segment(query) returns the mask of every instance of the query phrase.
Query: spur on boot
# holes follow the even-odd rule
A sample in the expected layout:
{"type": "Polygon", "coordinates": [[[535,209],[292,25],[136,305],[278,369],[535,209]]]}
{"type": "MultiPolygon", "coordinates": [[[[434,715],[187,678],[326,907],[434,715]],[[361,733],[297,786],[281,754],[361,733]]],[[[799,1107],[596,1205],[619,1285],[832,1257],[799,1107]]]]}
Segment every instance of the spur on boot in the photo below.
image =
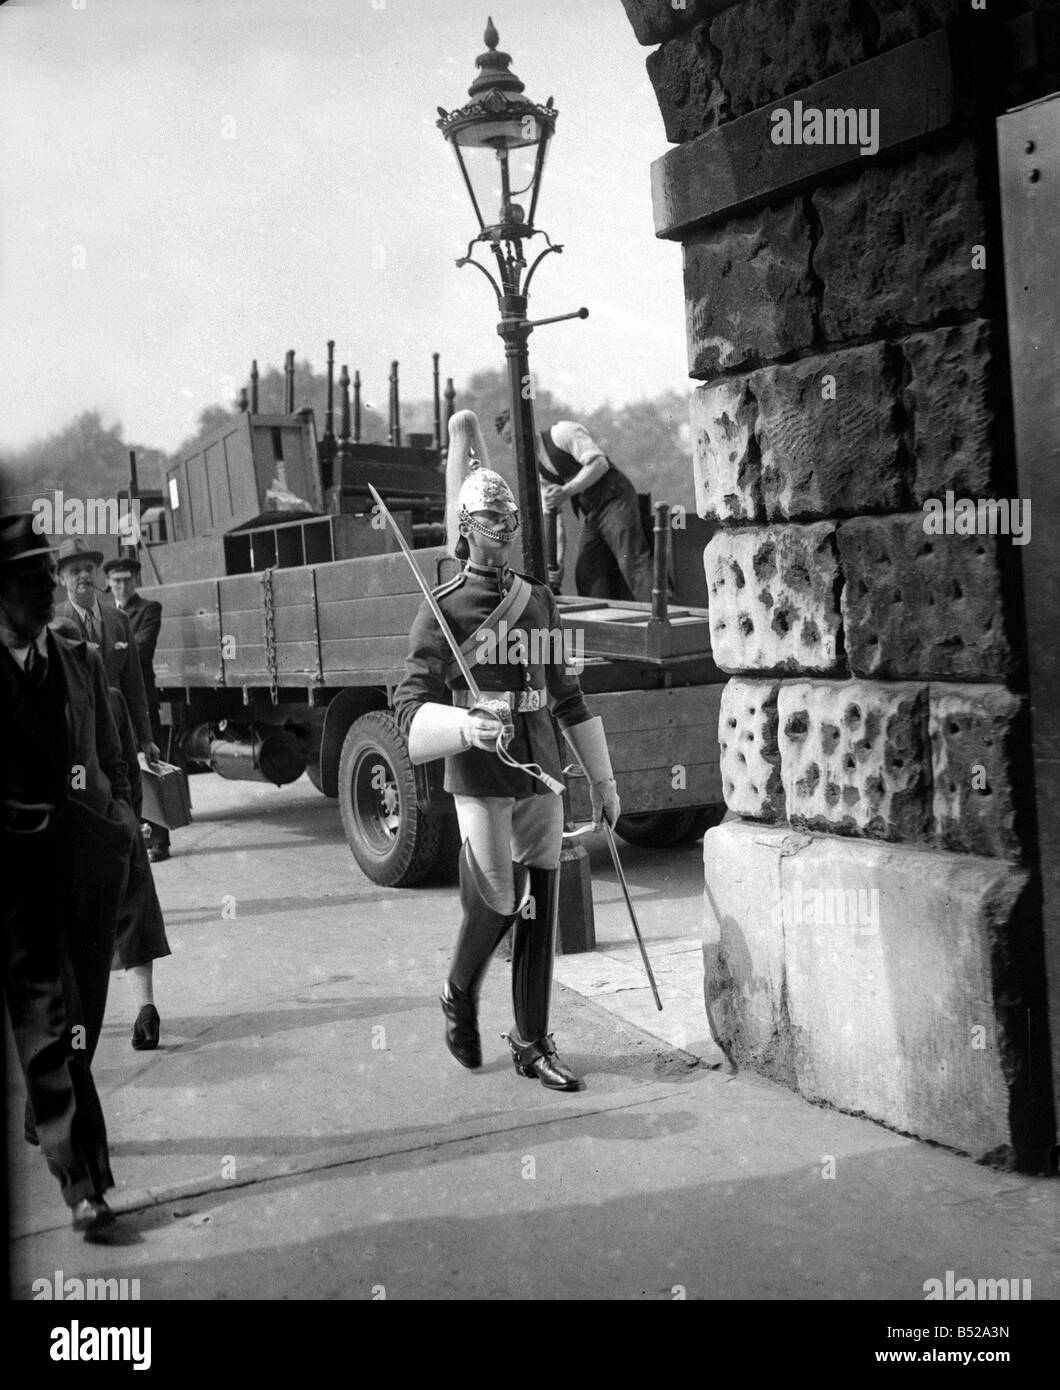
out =
{"type": "Polygon", "coordinates": [[[583,1082],[559,1058],[552,1034],[531,1043],[522,1043],[510,1034],[505,1033],[501,1036],[509,1043],[516,1072],[524,1077],[538,1080],[548,1089],[567,1092],[577,1091],[583,1089],[583,1082]]]}

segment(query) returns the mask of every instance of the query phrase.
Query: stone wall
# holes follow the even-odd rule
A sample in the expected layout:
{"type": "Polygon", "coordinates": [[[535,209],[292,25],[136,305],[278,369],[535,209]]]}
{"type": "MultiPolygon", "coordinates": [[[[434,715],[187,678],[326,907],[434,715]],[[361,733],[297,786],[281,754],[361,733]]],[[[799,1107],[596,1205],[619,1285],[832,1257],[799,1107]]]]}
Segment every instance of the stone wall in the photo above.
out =
{"type": "Polygon", "coordinates": [[[658,231],[683,242],[690,375],[701,381],[690,404],[699,513],[722,523],[705,552],[715,662],[730,675],[718,724],[723,787],[732,820],[705,837],[707,1004],[728,1056],[831,1103],[976,1155],[1037,1168],[1054,1137],[1044,1041],[1026,1021],[1044,1024],[1026,724],[1024,617],[1016,536],[990,533],[1017,514],[977,504],[1015,499],[993,116],[1013,100],[1055,88],[1060,6],[956,0],[743,0],[737,3],[622,0],[640,43],[659,46],[646,58],[669,140],[682,145],[654,169],[658,231]],[[869,153],[762,148],[762,107],[827,104],[829,91],[878,111],[879,148],[869,153]],[[735,170],[731,206],[718,206],[716,169],[735,170]],[[923,116],[894,73],[924,81],[923,116]],[[973,520],[955,524],[957,499],[970,499],[973,520]]]}

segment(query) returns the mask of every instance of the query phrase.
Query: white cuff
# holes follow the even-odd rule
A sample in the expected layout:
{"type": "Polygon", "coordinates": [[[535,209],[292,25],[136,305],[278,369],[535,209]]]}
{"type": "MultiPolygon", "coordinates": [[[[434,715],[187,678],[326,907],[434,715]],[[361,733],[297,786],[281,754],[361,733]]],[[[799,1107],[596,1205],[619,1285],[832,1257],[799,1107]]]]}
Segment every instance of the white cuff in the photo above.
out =
{"type": "Polygon", "coordinates": [[[460,753],[470,747],[470,716],[468,711],[429,701],[420,706],[410,724],[407,737],[408,752],[412,763],[418,765],[446,756],[460,753]]]}

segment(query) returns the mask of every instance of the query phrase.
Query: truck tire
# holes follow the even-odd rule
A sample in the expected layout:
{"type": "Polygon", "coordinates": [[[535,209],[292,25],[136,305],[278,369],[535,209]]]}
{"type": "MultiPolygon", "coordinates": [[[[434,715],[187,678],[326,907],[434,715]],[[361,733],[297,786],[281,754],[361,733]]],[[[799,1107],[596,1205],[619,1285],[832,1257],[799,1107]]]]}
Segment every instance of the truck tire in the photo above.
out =
{"type": "Polygon", "coordinates": [[[353,856],[366,876],[374,883],[391,888],[418,885],[431,871],[438,855],[442,833],[441,818],[421,811],[417,805],[415,776],[404,738],[392,713],[375,710],[358,718],[348,730],[342,748],[339,772],[339,802],[344,831],[353,856]]]}
{"type": "Polygon", "coordinates": [[[436,820],[439,828],[438,845],[434,859],[425,880],[433,885],[445,885],[455,882],[458,876],[459,858],[463,842],[456,815],[454,814],[432,815],[431,819],[436,820]]]}
{"type": "Polygon", "coordinates": [[[700,808],[683,808],[675,810],[620,816],[615,827],[615,832],[630,844],[640,847],[672,847],[687,842],[695,830],[700,808]]]}

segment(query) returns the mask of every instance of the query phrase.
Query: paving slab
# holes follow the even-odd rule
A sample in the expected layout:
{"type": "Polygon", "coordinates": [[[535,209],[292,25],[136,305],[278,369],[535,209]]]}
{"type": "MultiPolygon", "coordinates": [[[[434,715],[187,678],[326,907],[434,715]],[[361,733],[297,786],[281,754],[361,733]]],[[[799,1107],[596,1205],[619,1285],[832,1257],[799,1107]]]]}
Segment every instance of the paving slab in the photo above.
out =
{"type": "Polygon", "coordinates": [[[946,1275],[1032,1278],[1035,1298],[1055,1295],[1055,1183],[990,1170],[852,1116],[809,1105],[791,1092],[717,1064],[702,1008],[701,850],[629,851],[623,857],[666,1007],[655,1015],[603,844],[591,845],[600,951],[559,959],[552,1025],[563,1055],[586,1077],[586,1091],[562,1097],[516,1075],[498,1034],[511,1023],[506,968],[496,961],[483,994],[484,1068],[468,1074],[443,1049],[437,995],[453,942],[456,889],[382,890],[361,876],[343,842],[336,807],[303,782],[283,789],[194,777],[195,825],[174,836],[174,857],[156,871],[174,955],[156,967],[163,1047],[148,1055],[128,1047],[133,1009],[126,982],[115,976],[96,1068],[111,1137],[120,1221],[112,1244],[91,1246],[75,1238],[40,1155],[21,1141],[21,1087],[16,1076],[9,1092],[13,1293],[28,1298],[34,1280],[54,1275],[137,1277],[145,1298],[570,1298],[921,1297],[924,1280],[946,1275]]]}

